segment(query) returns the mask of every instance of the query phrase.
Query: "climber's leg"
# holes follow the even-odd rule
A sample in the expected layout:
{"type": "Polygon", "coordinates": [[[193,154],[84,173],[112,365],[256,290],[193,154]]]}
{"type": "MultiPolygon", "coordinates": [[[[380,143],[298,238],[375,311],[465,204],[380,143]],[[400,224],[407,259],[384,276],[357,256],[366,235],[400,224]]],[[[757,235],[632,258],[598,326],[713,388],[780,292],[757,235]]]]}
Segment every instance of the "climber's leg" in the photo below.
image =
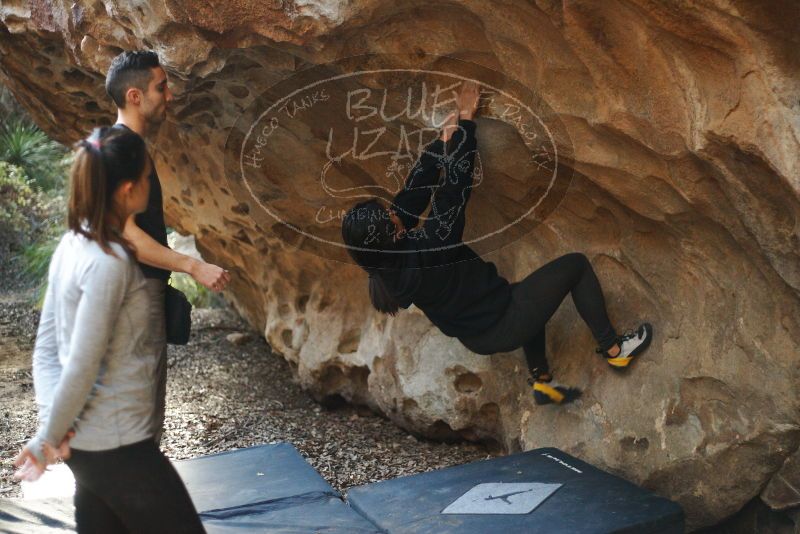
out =
{"type": "Polygon", "coordinates": [[[608,350],[615,344],[617,336],[607,315],[604,297],[598,280],[587,257],[580,253],[572,253],[560,257],[539,268],[514,286],[514,291],[520,301],[528,303],[533,316],[529,317],[532,330],[544,325],[555,312],[567,294],[571,294],[578,313],[589,327],[602,350],[608,350]]]}

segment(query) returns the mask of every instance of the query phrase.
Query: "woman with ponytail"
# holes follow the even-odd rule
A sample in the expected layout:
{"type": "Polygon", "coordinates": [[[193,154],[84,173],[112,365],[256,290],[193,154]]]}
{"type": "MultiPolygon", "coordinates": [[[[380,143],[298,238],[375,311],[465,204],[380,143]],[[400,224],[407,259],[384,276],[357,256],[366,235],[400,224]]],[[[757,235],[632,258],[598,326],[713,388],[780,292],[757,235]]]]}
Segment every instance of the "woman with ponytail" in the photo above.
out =
{"type": "Polygon", "coordinates": [[[472,190],[474,160],[477,149],[475,114],[479,97],[478,85],[473,82],[464,82],[456,98],[457,110],[445,123],[440,137],[425,147],[406,181],[405,188],[395,196],[389,208],[376,198],[357,204],[343,217],[342,236],[351,257],[369,273],[369,293],[372,304],[379,311],[391,314],[414,303],[445,335],[458,338],[468,349],[479,354],[490,354],[523,348],[530,373],[535,402],[541,404],[570,402],[580,395],[580,390],[553,383],[545,353],[545,325],[567,295],[571,294],[579,314],[590,328],[599,345],[597,350],[612,368],[626,368],[634,358],[647,348],[652,338],[652,326],[647,322],[625,335],[617,335],[608,318],[601,288],[589,260],[581,253],[567,254],[548,263],[519,282],[511,284],[497,273],[495,265],[482,259],[462,241],[466,208],[472,190]],[[421,216],[430,205],[430,214],[418,228],[421,216]]]}
{"type": "Polygon", "coordinates": [[[141,137],[123,129],[97,128],[89,138],[78,143],[70,178],[67,233],[63,236],[51,260],[46,294],[33,354],[33,378],[40,423],[37,435],[26,444],[16,461],[18,478],[35,481],[49,464],[63,457],[77,480],[74,501],[78,533],[123,532],[205,532],[180,477],[154,442],[161,422],[156,413],[157,381],[157,359],[147,346],[148,300],[145,280],[134,259],[132,247],[121,234],[127,218],[145,209],[148,200],[151,163],[141,137]]]}

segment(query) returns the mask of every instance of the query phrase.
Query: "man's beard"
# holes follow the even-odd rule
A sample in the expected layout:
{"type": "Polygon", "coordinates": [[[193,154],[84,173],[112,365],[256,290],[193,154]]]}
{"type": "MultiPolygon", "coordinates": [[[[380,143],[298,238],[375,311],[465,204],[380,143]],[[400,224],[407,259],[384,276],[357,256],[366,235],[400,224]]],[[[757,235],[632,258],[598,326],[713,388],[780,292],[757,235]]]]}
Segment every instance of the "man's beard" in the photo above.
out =
{"type": "Polygon", "coordinates": [[[166,115],[165,111],[160,111],[162,112],[155,113],[147,117],[146,116],[145,125],[147,136],[153,136],[157,134],[162,124],[166,119],[166,115]]]}

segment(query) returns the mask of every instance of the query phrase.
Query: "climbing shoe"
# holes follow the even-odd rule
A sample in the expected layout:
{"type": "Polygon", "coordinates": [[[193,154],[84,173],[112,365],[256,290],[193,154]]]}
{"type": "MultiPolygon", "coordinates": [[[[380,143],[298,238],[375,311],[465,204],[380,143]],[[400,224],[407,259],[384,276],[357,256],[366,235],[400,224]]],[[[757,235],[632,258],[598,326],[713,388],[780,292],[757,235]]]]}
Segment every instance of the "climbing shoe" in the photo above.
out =
{"type": "Polygon", "coordinates": [[[536,367],[529,369],[530,377],[528,381],[531,386],[534,381],[549,382],[552,380],[552,376],[550,372],[547,368],[541,367],[536,367]]]}
{"type": "Polygon", "coordinates": [[[609,353],[598,348],[596,352],[604,356],[609,365],[617,369],[623,369],[627,367],[635,357],[647,349],[651,341],[653,334],[653,329],[651,323],[643,323],[634,331],[629,332],[617,337],[616,343],[620,348],[620,352],[612,357],[609,353]]]}
{"type": "Polygon", "coordinates": [[[573,388],[555,383],[550,380],[546,382],[542,380],[534,380],[532,379],[528,381],[532,388],[535,402],[539,405],[552,404],[565,404],[573,401],[580,397],[581,393],[581,389],[573,388]]]}

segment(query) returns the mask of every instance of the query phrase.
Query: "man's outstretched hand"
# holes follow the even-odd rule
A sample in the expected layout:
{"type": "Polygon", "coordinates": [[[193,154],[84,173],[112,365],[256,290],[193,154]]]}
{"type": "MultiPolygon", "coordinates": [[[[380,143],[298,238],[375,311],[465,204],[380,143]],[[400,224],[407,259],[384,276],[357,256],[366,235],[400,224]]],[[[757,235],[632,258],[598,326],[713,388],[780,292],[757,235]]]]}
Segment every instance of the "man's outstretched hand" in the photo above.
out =
{"type": "Polygon", "coordinates": [[[223,290],[231,280],[230,273],[226,270],[218,266],[198,260],[192,264],[192,268],[188,272],[196,281],[208,289],[212,291],[218,292],[223,290]]]}

